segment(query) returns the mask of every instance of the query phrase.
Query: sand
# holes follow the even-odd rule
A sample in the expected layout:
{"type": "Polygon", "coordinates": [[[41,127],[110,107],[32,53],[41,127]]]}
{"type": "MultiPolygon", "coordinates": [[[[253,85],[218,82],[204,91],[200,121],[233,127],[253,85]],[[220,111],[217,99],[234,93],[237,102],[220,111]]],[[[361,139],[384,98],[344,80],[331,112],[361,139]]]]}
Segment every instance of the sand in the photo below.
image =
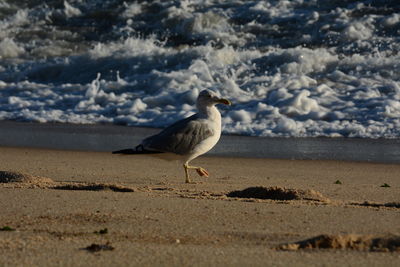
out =
{"type": "Polygon", "coordinates": [[[203,157],[192,162],[210,171],[210,178],[198,177],[194,171],[191,176],[198,184],[185,184],[183,168],[178,163],[138,156],[119,156],[107,153],[0,147],[0,262],[0,266],[290,266],[400,266],[400,164],[384,164],[330,161],[314,161],[203,157]]]}

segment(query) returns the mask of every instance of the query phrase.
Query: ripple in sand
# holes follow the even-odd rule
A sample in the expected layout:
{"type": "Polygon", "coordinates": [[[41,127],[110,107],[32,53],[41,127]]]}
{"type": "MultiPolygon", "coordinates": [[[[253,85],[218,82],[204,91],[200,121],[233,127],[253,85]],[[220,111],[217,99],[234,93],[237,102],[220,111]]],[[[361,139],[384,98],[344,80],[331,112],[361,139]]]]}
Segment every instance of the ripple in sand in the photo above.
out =
{"type": "Polygon", "coordinates": [[[134,189],[129,187],[119,185],[109,184],[99,184],[95,183],[91,184],[85,184],[76,183],[72,184],[66,184],[52,187],[54,188],[52,189],[65,190],[76,190],[97,191],[103,191],[108,190],[116,192],[134,192],[134,189]]]}
{"type": "Polygon", "coordinates": [[[309,200],[322,202],[326,202],[330,201],[319,192],[312,190],[288,189],[280,187],[264,187],[258,186],[260,187],[251,187],[241,190],[233,191],[227,194],[228,197],[237,198],[250,198],[261,199],[282,200],[309,200]]]}
{"type": "Polygon", "coordinates": [[[350,203],[350,205],[359,206],[367,207],[378,208],[393,208],[400,209],[400,202],[396,202],[382,203],[377,203],[366,201],[362,203],[358,203],[356,202],[350,203]]]}
{"type": "Polygon", "coordinates": [[[338,249],[342,250],[346,249],[364,251],[389,252],[400,252],[400,236],[392,236],[380,237],[366,236],[350,234],[351,235],[322,235],[305,240],[293,243],[285,244],[278,247],[278,249],[285,250],[313,249],[338,249]]]}
{"type": "Polygon", "coordinates": [[[0,183],[22,183],[33,184],[48,183],[52,183],[55,182],[51,179],[46,177],[34,176],[29,174],[17,172],[7,171],[0,171],[0,183]]]}

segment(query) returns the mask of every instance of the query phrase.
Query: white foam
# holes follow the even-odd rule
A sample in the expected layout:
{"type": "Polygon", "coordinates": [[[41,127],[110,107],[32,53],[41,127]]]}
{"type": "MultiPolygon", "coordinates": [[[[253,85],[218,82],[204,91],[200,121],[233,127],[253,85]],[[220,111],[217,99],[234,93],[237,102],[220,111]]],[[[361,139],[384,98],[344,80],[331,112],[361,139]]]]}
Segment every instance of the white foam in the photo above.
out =
{"type": "Polygon", "coordinates": [[[342,38],[345,40],[354,40],[352,41],[359,40],[365,40],[371,38],[375,29],[374,25],[374,21],[373,19],[369,19],[369,20],[358,21],[354,22],[347,26],[345,30],[344,29],[342,38]]]}
{"type": "Polygon", "coordinates": [[[157,56],[157,54],[162,54],[168,50],[156,44],[156,40],[152,39],[145,39],[133,37],[129,37],[122,42],[111,42],[106,44],[98,43],[89,51],[90,56],[96,59],[101,58],[108,57],[112,56],[117,58],[130,57],[134,56],[141,55],[157,56]]]}
{"type": "Polygon", "coordinates": [[[289,116],[309,115],[309,117],[314,119],[318,119],[324,116],[326,112],[325,108],[321,107],[315,99],[310,98],[310,92],[307,90],[302,90],[291,98],[289,98],[281,109],[281,112],[289,116]]]}
{"type": "Polygon", "coordinates": [[[67,18],[76,17],[74,16],[79,16],[83,13],[79,10],[79,8],[74,7],[66,1],[64,1],[64,7],[65,7],[64,11],[67,18]]]}
{"type": "Polygon", "coordinates": [[[301,128],[293,119],[283,117],[279,119],[274,130],[277,131],[281,132],[285,134],[292,134],[293,132],[297,134],[301,128]]]}
{"type": "Polygon", "coordinates": [[[138,3],[135,2],[133,3],[128,4],[124,2],[124,5],[125,9],[123,13],[122,14],[123,17],[128,18],[136,16],[134,15],[139,15],[142,11],[142,6],[138,3]]]}
{"type": "Polygon", "coordinates": [[[59,5],[29,1],[24,7],[17,1],[0,2],[4,16],[0,24],[0,119],[48,122],[93,123],[114,123],[141,126],[162,127],[194,113],[196,97],[202,89],[212,89],[234,102],[231,107],[221,106],[225,133],[265,136],[307,136],[397,138],[400,133],[400,46],[398,38],[400,15],[390,11],[394,6],[384,8],[367,0],[337,8],[333,3],[319,6],[319,2],[289,1],[272,1],[234,2],[227,4],[223,1],[143,1],[128,3],[117,1],[78,1],[68,0],[59,5]]]}
{"type": "Polygon", "coordinates": [[[246,124],[250,124],[252,121],[251,113],[246,111],[247,110],[242,109],[240,110],[235,110],[228,113],[228,115],[232,120],[234,122],[238,122],[246,124]]]}
{"type": "Polygon", "coordinates": [[[3,58],[14,58],[19,56],[25,52],[24,48],[23,47],[19,47],[13,40],[9,38],[6,38],[1,41],[0,42],[0,59],[3,58]]]}
{"type": "Polygon", "coordinates": [[[385,27],[392,27],[396,25],[400,22],[400,14],[396,13],[394,14],[393,14],[385,18],[384,18],[382,22],[385,27]]]}

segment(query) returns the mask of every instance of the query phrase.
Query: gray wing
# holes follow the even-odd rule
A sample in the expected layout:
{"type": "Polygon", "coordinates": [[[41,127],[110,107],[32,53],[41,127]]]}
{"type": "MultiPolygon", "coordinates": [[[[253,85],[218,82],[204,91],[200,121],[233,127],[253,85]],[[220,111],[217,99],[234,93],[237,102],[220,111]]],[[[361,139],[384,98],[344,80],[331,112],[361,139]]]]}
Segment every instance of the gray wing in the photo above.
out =
{"type": "Polygon", "coordinates": [[[147,149],[155,150],[163,152],[170,152],[178,154],[185,154],[193,150],[196,145],[207,138],[214,134],[213,130],[202,120],[197,120],[197,113],[185,119],[179,121],[175,123],[168,127],[158,134],[149,137],[143,140],[142,145],[147,149]]]}

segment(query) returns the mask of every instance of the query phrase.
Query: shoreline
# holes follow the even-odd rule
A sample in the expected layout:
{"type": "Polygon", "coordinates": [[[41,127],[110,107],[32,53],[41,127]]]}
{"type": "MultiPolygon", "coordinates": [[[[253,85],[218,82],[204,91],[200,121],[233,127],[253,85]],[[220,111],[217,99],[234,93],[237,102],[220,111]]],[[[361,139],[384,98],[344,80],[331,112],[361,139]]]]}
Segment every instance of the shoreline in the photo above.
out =
{"type": "MultiPolygon", "coordinates": [[[[257,137],[230,135],[222,135],[218,144],[206,155],[232,157],[261,158],[292,159],[335,160],[370,162],[393,163],[400,163],[400,139],[381,139],[337,138],[317,137],[313,138],[257,137]]],[[[132,127],[113,125],[96,125],[49,123],[28,123],[8,121],[0,121],[0,146],[19,147],[28,147],[90,151],[110,151],[133,147],[146,137],[160,131],[161,129],[140,127],[132,127]]]]}

